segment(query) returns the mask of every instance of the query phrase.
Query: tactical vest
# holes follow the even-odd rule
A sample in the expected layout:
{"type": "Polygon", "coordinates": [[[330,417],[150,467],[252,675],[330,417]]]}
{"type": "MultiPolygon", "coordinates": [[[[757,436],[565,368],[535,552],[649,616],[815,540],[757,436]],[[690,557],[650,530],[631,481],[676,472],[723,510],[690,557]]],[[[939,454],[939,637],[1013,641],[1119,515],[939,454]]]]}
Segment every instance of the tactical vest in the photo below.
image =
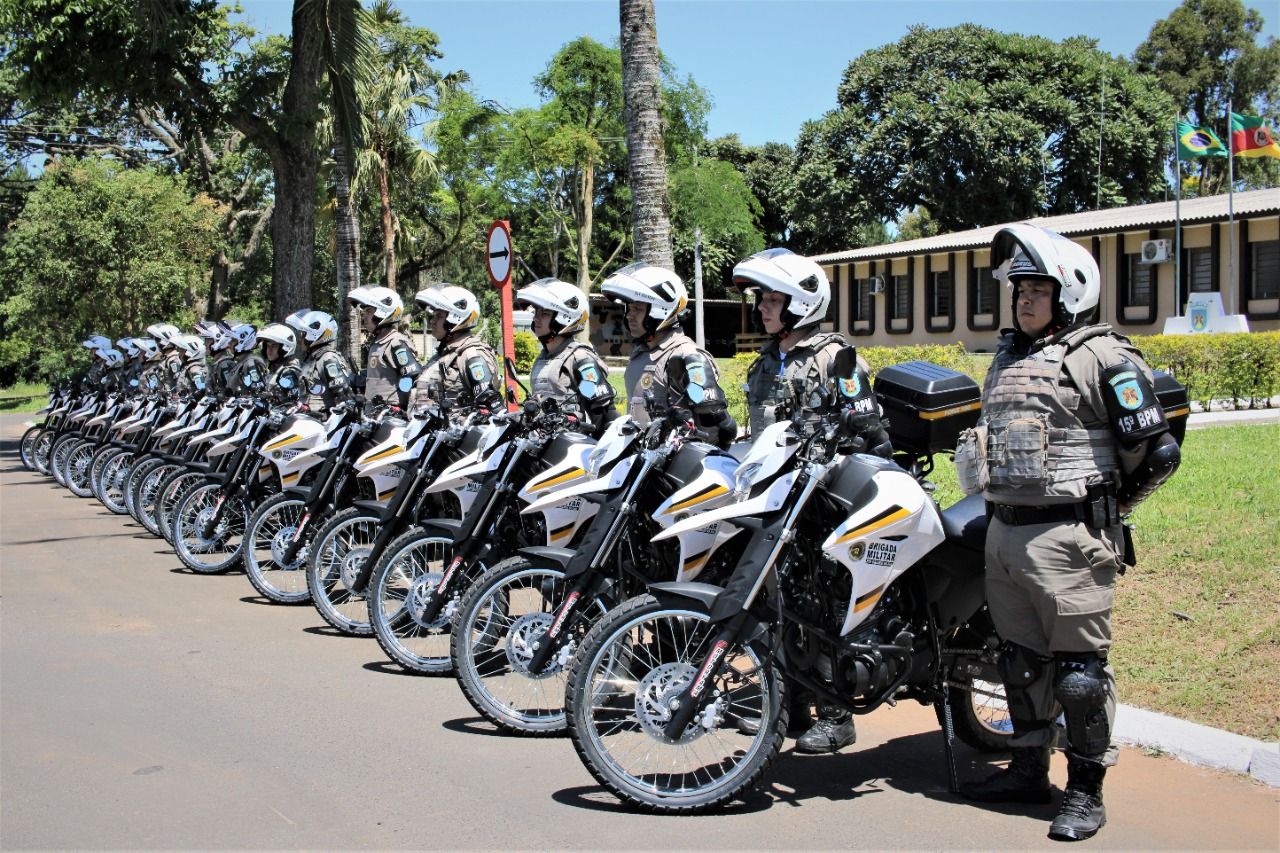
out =
{"type": "Polygon", "coordinates": [[[194,362],[182,367],[181,372],[178,378],[176,390],[183,394],[190,394],[203,392],[207,386],[207,371],[203,362],[194,362]]]}
{"type": "Polygon", "coordinates": [[[681,332],[672,332],[668,337],[648,348],[634,348],[625,372],[625,382],[628,394],[627,411],[638,425],[647,425],[650,421],[645,399],[645,392],[652,392],[655,405],[665,408],[671,400],[680,398],[666,383],[666,363],[672,357],[678,355],[702,355],[711,374],[705,387],[716,389],[716,402],[724,405],[718,394],[718,377],[714,359],[699,349],[694,341],[681,332]]]}
{"type": "Polygon", "coordinates": [[[806,393],[828,382],[834,352],[827,355],[824,350],[846,346],[846,341],[841,335],[833,333],[817,333],[808,337],[788,353],[782,354],[776,342],[766,347],[748,369],[747,384],[747,397],[751,435],[757,435],[766,427],[777,422],[777,408],[790,398],[790,385],[797,380],[802,381],[806,393]]]}
{"type": "Polygon", "coordinates": [[[467,361],[477,356],[484,359],[493,379],[493,387],[500,388],[501,376],[496,355],[484,341],[475,335],[468,335],[448,344],[440,346],[433,357],[425,366],[415,382],[416,399],[429,399],[438,402],[449,400],[467,403],[472,402],[470,392],[471,384],[464,376],[467,361]]]}
{"type": "Polygon", "coordinates": [[[340,376],[345,384],[350,384],[351,370],[345,358],[330,345],[326,345],[323,349],[309,352],[307,360],[302,366],[303,382],[308,393],[307,404],[310,410],[317,412],[326,410],[335,404],[334,384],[340,376]],[[337,369],[330,369],[333,364],[337,369]],[[338,376],[330,375],[337,372],[338,376]]]}
{"type": "Polygon", "coordinates": [[[395,343],[403,343],[412,350],[412,344],[408,336],[393,328],[370,343],[367,363],[365,393],[366,399],[371,402],[377,397],[381,397],[386,403],[394,405],[399,399],[398,383],[401,377],[399,368],[394,363],[391,348],[395,343]]]}
{"type": "Polygon", "coordinates": [[[229,385],[228,396],[255,396],[261,391],[268,372],[265,361],[253,351],[237,355],[229,373],[228,381],[229,385]]]}
{"type": "Polygon", "coordinates": [[[236,392],[231,385],[232,377],[236,364],[233,354],[224,349],[209,366],[209,383],[211,391],[220,399],[224,399],[230,396],[234,396],[236,392]]]}
{"type": "Polygon", "coordinates": [[[985,427],[986,499],[995,503],[1030,506],[1078,502],[1084,498],[1089,485],[1116,480],[1120,469],[1117,440],[1103,417],[1093,411],[1072,382],[1066,363],[1070,357],[1096,357],[1081,345],[1085,340],[1109,332],[1109,327],[1090,326],[1020,358],[1008,344],[1001,347],[986,378],[979,429],[985,427]]]}
{"type": "Polygon", "coordinates": [[[597,365],[598,383],[607,383],[606,377],[596,358],[594,349],[582,341],[570,340],[557,355],[548,356],[545,347],[539,354],[533,364],[530,374],[530,383],[533,396],[537,400],[554,399],[560,402],[562,406],[577,409],[581,408],[578,390],[579,380],[572,370],[579,360],[586,359],[597,365]]]}
{"type": "Polygon", "coordinates": [[[305,391],[302,387],[302,378],[300,362],[296,357],[289,357],[278,362],[267,377],[265,393],[278,402],[293,402],[298,400],[305,391]]]}

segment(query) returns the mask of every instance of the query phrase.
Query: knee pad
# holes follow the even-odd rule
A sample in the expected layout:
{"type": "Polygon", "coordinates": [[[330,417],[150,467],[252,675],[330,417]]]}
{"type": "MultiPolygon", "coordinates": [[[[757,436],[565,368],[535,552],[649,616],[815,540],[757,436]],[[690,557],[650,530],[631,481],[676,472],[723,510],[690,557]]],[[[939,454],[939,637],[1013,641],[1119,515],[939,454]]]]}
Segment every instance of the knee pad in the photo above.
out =
{"type": "Polygon", "coordinates": [[[1054,694],[1064,713],[1069,744],[1073,752],[1085,757],[1098,756],[1106,752],[1110,745],[1110,722],[1107,716],[1108,682],[1105,653],[1087,653],[1056,656],[1054,694]]]}
{"type": "Polygon", "coordinates": [[[1022,722],[1034,722],[1037,714],[1031,697],[1026,689],[1042,677],[1051,658],[1047,658],[1023,646],[1010,642],[1006,642],[1002,645],[998,661],[998,671],[1005,686],[1007,703],[1014,718],[1022,722]]]}

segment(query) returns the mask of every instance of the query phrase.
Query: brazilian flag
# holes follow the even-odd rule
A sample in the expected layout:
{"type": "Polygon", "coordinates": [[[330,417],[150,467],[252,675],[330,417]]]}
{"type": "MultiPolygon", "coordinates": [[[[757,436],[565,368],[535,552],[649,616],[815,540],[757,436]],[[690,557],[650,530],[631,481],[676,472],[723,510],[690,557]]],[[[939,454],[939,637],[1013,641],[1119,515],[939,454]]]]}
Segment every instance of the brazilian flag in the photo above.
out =
{"type": "Polygon", "coordinates": [[[1176,127],[1178,139],[1178,158],[1183,161],[1205,157],[1228,157],[1227,149],[1216,134],[1211,129],[1204,127],[1196,127],[1184,122],[1178,122],[1176,127]]]}

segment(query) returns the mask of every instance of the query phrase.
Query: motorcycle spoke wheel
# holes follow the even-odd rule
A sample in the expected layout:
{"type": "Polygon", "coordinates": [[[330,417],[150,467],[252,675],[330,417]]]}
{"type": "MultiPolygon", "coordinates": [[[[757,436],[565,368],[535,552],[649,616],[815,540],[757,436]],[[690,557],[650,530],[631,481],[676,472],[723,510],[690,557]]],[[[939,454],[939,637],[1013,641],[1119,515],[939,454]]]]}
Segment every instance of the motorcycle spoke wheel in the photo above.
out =
{"type": "Polygon", "coordinates": [[[52,431],[45,429],[34,440],[31,452],[34,469],[38,472],[45,475],[51,474],[50,457],[54,442],[54,437],[52,431]]]}
{"type": "Polygon", "coordinates": [[[222,508],[220,519],[208,537],[203,534],[207,520],[213,516],[222,493],[221,487],[213,483],[190,489],[179,504],[174,519],[174,545],[178,556],[186,566],[197,573],[212,574],[226,572],[240,557],[248,520],[243,501],[238,498],[228,498],[222,508]]]}
{"type": "Polygon", "coordinates": [[[180,469],[175,471],[161,487],[155,513],[159,532],[170,545],[174,545],[174,520],[177,509],[183,498],[190,489],[204,482],[204,477],[199,473],[180,469]]]}
{"type": "MultiPolygon", "coordinates": [[[[409,671],[421,674],[449,674],[452,670],[450,651],[450,628],[457,601],[446,602],[434,617],[428,619],[423,610],[430,593],[438,586],[453,555],[453,541],[449,537],[429,535],[420,529],[412,529],[392,542],[370,581],[368,604],[369,619],[380,646],[391,659],[409,671]]],[[[461,578],[456,578],[451,585],[455,591],[466,590],[461,578]]]]}
{"type": "Polygon", "coordinates": [[[177,470],[175,466],[162,462],[137,480],[135,502],[138,521],[153,535],[163,538],[158,515],[161,486],[168,477],[177,470]]]}
{"type": "Polygon", "coordinates": [[[364,596],[351,592],[355,579],[369,554],[377,534],[378,519],[359,510],[349,509],[333,517],[316,535],[307,564],[307,582],[313,604],[328,624],[342,633],[354,636],[369,636],[373,632],[368,620],[368,606],[364,596]]]}
{"type": "Polygon", "coordinates": [[[23,466],[28,470],[38,470],[35,459],[35,447],[46,430],[43,426],[37,425],[27,429],[23,434],[20,444],[20,458],[23,466]]]}
{"type": "Polygon", "coordinates": [[[76,445],[67,456],[66,468],[67,472],[67,488],[78,497],[84,498],[92,495],[91,474],[94,455],[96,449],[90,440],[85,440],[76,445]]]}
{"type": "MultiPolygon", "coordinates": [[[[986,753],[1007,752],[1013,733],[1013,726],[1006,699],[1003,684],[976,679],[953,679],[947,688],[952,709],[952,721],[955,734],[958,739],[975,750],[986,753]]],[[[942,707],[938,704],[937,711],[940,724],[944,723],[942,707]]]]}
{"type": "Polygon", "coordinates": [[[780,713],[782,688],[772,669],[752,647],[731,646],[708,687],[714,699],[687,724],[675,740],[665,734],[674,704],[693,681],[711,649],[717,629],[704,611],[666,607],[645,595],[612,612],[585,640],[569,689],[569,728],[578,753],[595,778],[624,800],[647,811],[692,812],[709,810],[754,790],[780,749],[786,722],[780,713]],[[740,720],[767,720],[771,723],[749,729],[738,726],[740,720]]]}
{"type": "Polygon", "coordinates": [[[568,640],[539,672],[530,668],[536,645],[544,639],[566,594],[564,572],[558,568],[534,565],[520,557],[502,562],[480,578],[463,600],[452,637],[452,659],[461,687],[474,708],[501,729],[521,735],[556,735],[565,729],[564,695],[573,653],[591,621],[598,618],[605,611],[599,601],[580,604],[576,616],[566,628],[568,640]]]}
{"type": "Polygon", "coordinates": [[[67,471],[66,467],[68,455],[79,440],[79,436],[69,435],[61,438],[54,444],[51,456],[50,468],[57,482],[65,488],[67,485],[67,471]]]}
{"type": "Polygon", "coordinates": [[[291,562],[284,563],[285,551],[291,542],[305,511],[305,502],[279,493],[264,502],[250,520],[244,557],[245,569],[251,583],[258,592],[271,601],[283,604],[301,604],[310,600],[306,579],[306,564],[309,548],[305,542],[291,562]]]}
{"type": "Polygon", "coordinates": [[[134,460],[134,454],[129,451],[122,451],[104,462],[99,480],[100,486],[99,492],[101,501],[112,513],[123,515],[128,511],[125,502],[125,484],[134,460]]]}

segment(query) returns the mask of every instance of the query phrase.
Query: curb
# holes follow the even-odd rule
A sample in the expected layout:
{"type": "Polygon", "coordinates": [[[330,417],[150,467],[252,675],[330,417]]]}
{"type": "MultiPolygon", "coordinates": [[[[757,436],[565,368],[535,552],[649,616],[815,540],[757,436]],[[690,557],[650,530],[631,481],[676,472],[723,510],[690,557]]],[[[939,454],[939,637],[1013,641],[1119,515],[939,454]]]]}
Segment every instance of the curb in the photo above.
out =
{"type": "Polygon", "coordinates": [[[1273,788],[1280,788],[1280,743],[1270,743],[1127,705],[1117,705],[1113,739],[1119,743],[1138,747],[1158,749],[1188,763],[1245,774],[1273,788]]]}

